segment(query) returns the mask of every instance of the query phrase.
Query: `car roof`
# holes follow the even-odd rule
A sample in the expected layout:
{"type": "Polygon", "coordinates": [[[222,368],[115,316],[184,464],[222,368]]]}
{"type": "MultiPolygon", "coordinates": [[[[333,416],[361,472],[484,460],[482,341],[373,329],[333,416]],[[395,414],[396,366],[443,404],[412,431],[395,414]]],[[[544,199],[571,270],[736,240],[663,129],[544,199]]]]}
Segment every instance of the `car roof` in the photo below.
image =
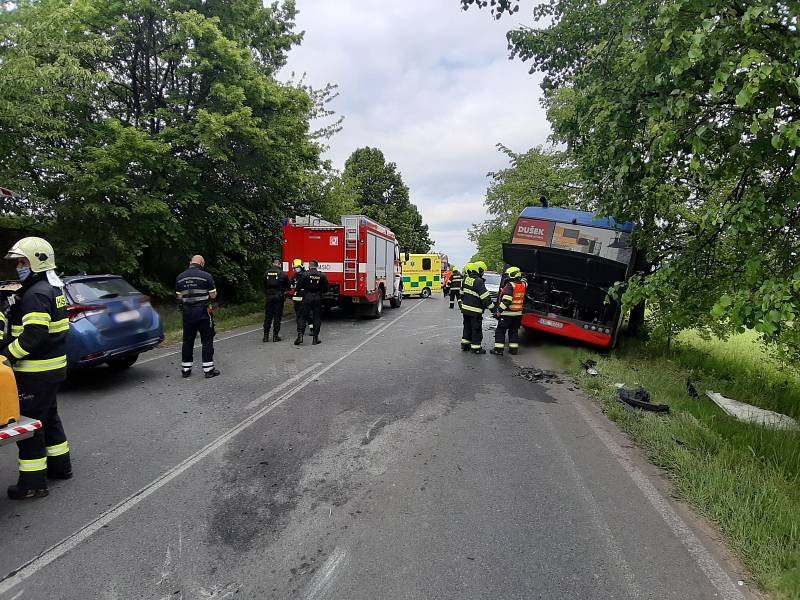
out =
{"type": "Polygon", "coordinates": [[[107,274],[101,274],[89,275],[83,274],[85,275],[79,275],[63,276],[62,279],[65,283],[70,283],[74,282],[94,280],[105,279],[123,279],[121,275],[107,274]]]}

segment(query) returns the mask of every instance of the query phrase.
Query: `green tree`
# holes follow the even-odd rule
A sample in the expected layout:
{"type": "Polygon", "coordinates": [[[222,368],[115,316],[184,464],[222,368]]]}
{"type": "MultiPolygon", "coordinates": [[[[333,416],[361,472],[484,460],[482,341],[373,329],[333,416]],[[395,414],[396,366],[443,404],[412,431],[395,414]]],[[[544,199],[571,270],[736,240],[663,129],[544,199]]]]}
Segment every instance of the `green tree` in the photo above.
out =
{"type": "Polygon", "coordinates": [[[0,179],[23,191],[40,219],[52,222],[51,235],[68,268],[122,272],[149,283],[167,282],[192,252],[202,252],[223,284],[247,291],[249,277],[279,245],[280,220],[284,215],[312,210],[307,195],[319,164],[320,147],[309,131],[309,120],[316,107],[307,89],[277,82],[273,73],[285,63],[286,53],[302,36],[293,32],[295,8],[292,0],[265,6],[258,0],[79,0],[24,2],[2,16],[1,76],[23,81],[29,70],[36,76],[26,89],[47,89],[30,108],[19,108],[26,87],[15,90],[3,83],[0,90],[0,121],[17,120],[19,133],[4,143],[0,179]],[[39,135],[41,148],[30,149],[31,130],[39,135]],[[23,111],[27,123],[12,111],[23,111]]]}
{"type": "MultiPolygon", "coordinates": [[[[544,74],[545,101],[557,141],[567,144],[592,189],[601,212],[638,223],[637,245],[647,249],[654,266],[649,274],[636,278],[624,295],[629,305],[648,297],[660,328],[667,334],[686,327],[704,327],[720,334],[752,327],[786,350],[800,352],[800,172],[797,161],[800,148],[800,38],[797,34],[796,6],[782,0],[701,0],[626,2],[598,2],[586,0],[555,0],[534,9],[540,28],[519,27],[507,34],[512,52],[544,74]]],[[[495,14],[515,8],[516,2],[500,1],[495,14]]]]}
{"type": "Polygon", "coordinates": [[[403,250],[418,253],[428,252],[433,243],[429,236],[428,228],[417,208],[409,199],[409,190],[403,181],[395,163],[387,163],[382,151],[377,148],[366,147],[355,150],[346,161],[342,179],[345,194],[352,194],[360,212],[390,228],[396,235],[403,250]]]}

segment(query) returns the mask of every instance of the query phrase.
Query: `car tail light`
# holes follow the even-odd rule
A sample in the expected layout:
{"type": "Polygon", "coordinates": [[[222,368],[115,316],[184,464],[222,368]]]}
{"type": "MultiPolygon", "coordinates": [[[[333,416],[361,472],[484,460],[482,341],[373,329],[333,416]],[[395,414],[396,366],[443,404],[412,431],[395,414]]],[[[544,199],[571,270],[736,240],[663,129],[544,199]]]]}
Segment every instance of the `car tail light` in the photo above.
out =
{"type": "Polygon", "coordinates": [[[73,304],[67,306],[68,315],[69,321],[74,321],[94,315],[99,314],[106,310],[106,307],[102,305],[95,305],[73,304]]]}
{"type": "Polygon", "coordinates": [[[151,303],[151,299],[150,296],[144,295],[142,295],[140,299],[140,303],[143,304],[149,304],[151,303]]]}

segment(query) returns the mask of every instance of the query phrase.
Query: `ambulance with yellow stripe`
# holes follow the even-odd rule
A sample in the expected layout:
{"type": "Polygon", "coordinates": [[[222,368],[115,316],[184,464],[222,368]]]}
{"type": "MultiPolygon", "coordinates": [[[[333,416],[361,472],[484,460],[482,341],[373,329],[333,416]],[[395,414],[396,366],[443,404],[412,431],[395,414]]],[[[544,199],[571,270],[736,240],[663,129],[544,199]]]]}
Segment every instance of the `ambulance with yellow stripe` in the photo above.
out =
{"type": "Polygon", "coordinates": [[[434,253],[408,254],[403,255],[404,260],[402,267],[403,296],[419,296],[423,298],[427,298],[436,293],[442,293],[442,261],[440,255],[434,253]]]}

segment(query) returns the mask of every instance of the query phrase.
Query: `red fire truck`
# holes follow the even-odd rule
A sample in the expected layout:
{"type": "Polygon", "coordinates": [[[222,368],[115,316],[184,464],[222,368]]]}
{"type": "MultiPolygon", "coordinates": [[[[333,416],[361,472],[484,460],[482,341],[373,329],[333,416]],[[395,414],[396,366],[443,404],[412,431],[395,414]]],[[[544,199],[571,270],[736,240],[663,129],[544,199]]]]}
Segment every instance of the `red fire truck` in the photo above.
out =
{"type": "Polygon", "coordinates": [[[402,300],[402,271],[399,248],[395,235],[386,227],[364,216],[358,215],[349,215],[341,217],[341,226],[315,217],[299,217],[285,220],[282,229],[282,247],[283,269],[289,273],[293,260],[300,258],[308,269],[309,260],[318,260],[319,270],[327,276],[330,289],[323,299],[325,306],[339,306],[345,308],[355,305],[363,305],[368,316],[378,318],[382,315],[384,302],[387,298],[392,308],[399,308],[402,300]]]}

